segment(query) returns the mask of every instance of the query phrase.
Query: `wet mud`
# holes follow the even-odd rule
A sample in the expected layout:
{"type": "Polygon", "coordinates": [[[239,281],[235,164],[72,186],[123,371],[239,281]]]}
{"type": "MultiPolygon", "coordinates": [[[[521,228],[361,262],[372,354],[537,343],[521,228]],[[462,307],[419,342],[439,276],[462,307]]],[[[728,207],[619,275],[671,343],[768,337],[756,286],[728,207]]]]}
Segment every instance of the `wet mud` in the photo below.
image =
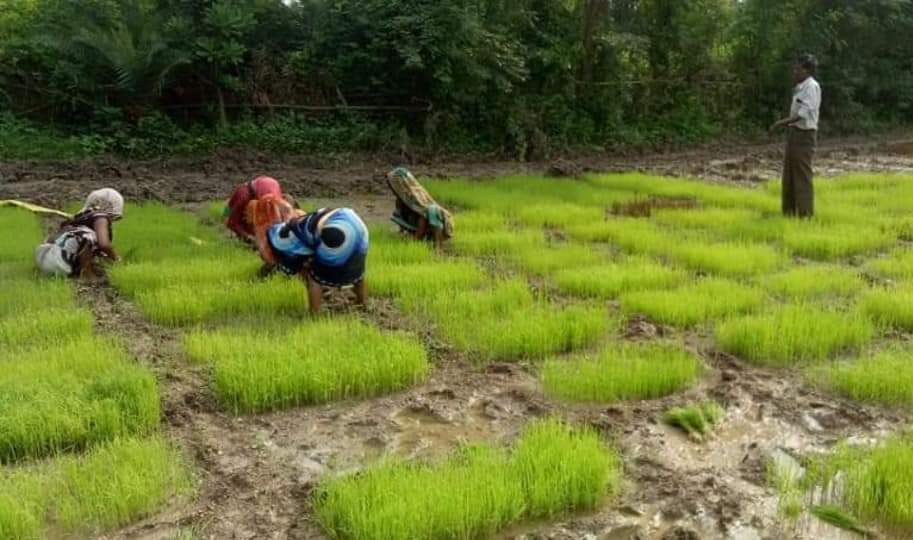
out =
{"type": "MultiPolygon", "coordinates": [[[[529,419],[554,413],[594,427],[617,445],[623,455],[625,475],[623,492],[594,511],[551,521],[519,524],[497,535],[502,539],[684,540],[837,539],[862,538],[806,516],[791,524],[778,515],[776,494],[768,485],[768,464],[825,449],[845,437],[878,438],[910,422],[909,412],[866,406],[819,392],[803,384],[799,372],[761,369],[715,351],[706,335],[682,335],[690,348],[703,357],[709,369],[698,387],[665,399],[604,405],[568,405],[545,399],[530,366],[503,363],[479,367],[435,339],[432,331],[410,325],[389,301],[373,298],[363,316],[382,328],[413,330],[425,341],[435,367],[426,383],[385,397],[239,417],[223,411],[208,388],[208,367],[189,363],[180,349],[180,333],[150,324],[108,284],[79,285],[79,297],[95,313],[97,332],[121,336],[135,358],[157,373],[164,405],[163,431],[182,447],[199,472],[197,497],[103,538],[165,540],[182,531],[193,531],[198,539],[324,539],[308,503],[322,476],[355,470],[382,459],[438,459],[467,441],[509,444],[529,419]],[[714,398],[727,412],[716,432],[701,444],[661,422],[662,413],[669,407],[714,398]]],[[[256,161],[233,168],[221,163],[203,171],[165,172],[143,166],[62,170],[37,168],[28,174],[22,164],[0,164],[0,198],[15,196],[50,204],[75,198],[89,187],[110,180],[128,196],[184,203],[204,201],[223,195],[228,187],[258,171],[256,161]]],[[[385,219],[392,207],[369,164],[326,170],[314,168],[281,169],[276,175],[290,180],[294,194],[327,203],[346,201],[373,221],[385,219]]],[[[704,150],[682,156],[647,156],[618,163],[616,167],[747,183],[776,176],[780,150],[769,145],[743,157],[713,157],[704,150]]],[[[860,146],[823,148],[818,171],[911,170],[913,153],[876,143],[857,151],[860,146]]],[[[675,331],[635,318],[621,331],[627,340],[649,340],[667,336],[675,331]]],[[[426,165],[435,174],[503,174],[508,165],[426,165]]],[[[329,309],[337,312],[351,309],[346,298],[327,298],[329,309]]],[[[510,173],[546,169],[548,164],[510,165],[510,173]]],[[[585,166],[616,170],[610,163],[594,163],[585,166]]]]}

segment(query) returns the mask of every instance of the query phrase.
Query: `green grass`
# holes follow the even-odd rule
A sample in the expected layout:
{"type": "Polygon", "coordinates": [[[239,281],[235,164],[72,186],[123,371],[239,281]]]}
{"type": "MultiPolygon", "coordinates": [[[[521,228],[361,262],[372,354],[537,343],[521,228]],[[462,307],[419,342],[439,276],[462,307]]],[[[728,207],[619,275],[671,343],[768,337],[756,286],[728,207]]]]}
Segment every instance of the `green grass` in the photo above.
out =
{"type": "Polygon", "coordinates": [[[631,259],[620,262],[585,268],[570,267],[557,271],[552,278],[559,290],[565,293],[584,298],[613,299],[622,293],[652,289],[666,289],[683,284],[688,278],[687,272],[645,259],[631,259]]]}
{"type": "Polygon", "coordinates": [[[185,260],[146,261],[116,265],[109,273],[112,285],[125,295],[132,297],[155,290],[177,286],[197,286],[204,287],[232,282],[236,283],[252,281],[263,264],[254,253],[230,248],[217,256],[210,256],[206,258],[192,258],[185,260]]]}
{"type": "Polygon", "coordinates": [[[145,316],[153,322],[167,326],[178,327],[205,322],[230,322],[233,318],[260,314],[271,316],[279,314],[302,316],[307,313],[306,292],[301,280],[278,275],[259,281],[194,284],[176,283],[172,286],[138,292],[135,301],[145,316]]]}
{"type": "Polygon", "coordinates": [[[466,233],[457,235],[451,240],[450,245],[454,252],[458,254],[478,257],[483,256],[503,256],[525,251],[546,249],[547,245],[544,235],[541,231],[533,231],[527,230],[519,231],[502,230],[492,232],[466,233]]]}
{"type": "Polygon", "coordinates": [[[856,270],[839,266],[823,265],[805,265],[795,267],[780,273],[768,277],[762,281],[765,287],[776,294],[790,300],[810,300],[825,297],[853,297],[865,287],[865,283],[856,270]]]}
{"type": "Polygon", "coordinates": [[[814,383],[856,400],[888,405],[899,405],[908,406],[913,405],[913,355],[908,349],[891,349],[869,356],[858,357],[851,362],[843,362],[828,364],[811,368],[807,377],[814,383]]]}
{"type": "Polygon", "coordinates": [[[36,310],[17,317],[11,317],[0,318],[0,352],[7,353],[14,349],[27,348],[40,343],[49,343],[62,344],[84,336],[91,335],[94,321],[92,313],[86,310],[72,307],[68,309],[54,308],[42,311],[36,310]]]}
{"type": "Polygon", "coordinates": [[[32,261],[35,248],[44,237],[43,230],[37,217],[30,212],[16,208],[0,208],[0,227],[5,233],[0,236],[0,262],[32,261]]]}
{"type": "Polygon", "coordinates": [[[706,401],[698,404],[694,404],[683,407],[676,407],[664,412],[663,421],[668,424],[682,430],[694,439],[701,440],[721,421],[725,413],[724,409],[714,401],[706,401]]]}
{"type": "Polygon", "coordinates": [[[70,533],[66,537],[89,537],[127,524],[154,513],[178,497],[190,493],[193,482],[184,458],[169,444],[158,438],[145,439],[118,439],[99,446],[82,456],[65,457],[58,460],[27,468],[0,470],[0,538],[11,540],[26,540],[63,537],[60,532],[70,533]]]}
{"type": "Polygon", "coordinates": [[[499,360],[539,359],[551,354],[573,351],[593,344],[606,334],[610,327],[608,314],[602,306],[574,305],[562,308],[533,297],[524,281],[512,280],[498,283],[490,289],[466,292],[456,295],[451,291],[440,291],[433,296],[405,299],[403,305],[407,312],[423,320],[429,319],[435,324],[440,335],[457,349],[471,354],[478,363],[499,360]]]}
{"type": "Polygon", "coordinates": [[[186,260],[224,254],[228,250],[235,249],[234,243],[218,235],[215,228],[209,227],[199,222],[192,214],[179,211],[157,203],[148,203],[141,205],[127,205],[123,220],[117,222],[114,227],[114,244],[126,262],[141,261],[186,260]]]}
{"type": "Polygon", "coordinates": [[[556,420],[538,420],[527,426],[511,452],[488,446],[464,448],[448,459],[437,464],[386,462],[358,474],[334,477],[324,480],[314,498],[315,513],[330,538],[348,538],[390,540],[489,537],[512,523],[525,519],[554,516],[567,512],[594,508],[606,497],[618,492],[621,477],[620,460],[614,450],[606,447],[592,431],[572,428],[556,420]]]}
{"type": "Polygon", "coordinates": [[[559,243],[541,247],[537,246],[507,254],[504,259],[507,263],[529,274],[540,275],[548,275],[560,270],[570,267],[576,268],[597,266],[606,263],[609,257],[607,253],[601,251],[597,248],[585,245],[559,243]]]}
{"type": "Polygon", "coordinates": [[[424,379],[430,370],[425,350],[415,338],[404,335],[384,333],[354,319],[344,319],[309,322],[289,331],[271,333],[263,330],[192,331],[185,339],[185,349],[193,360],[213,364],[213,387],[221,402],[235,412],[256,412],[355,397],[373,396],[405,388],[424,379]]]}
{"type": "Polygon", "coordinates": [[[813,222],[804,222],[794,223],[787,227],[783,237],[783,243],[793,254],[812,259],[829,261],[856,255],[869,253],[887,248],[896,242],[896,237],[876,227],[866,227],[862,225],[835,225],[829,226],[813,222]]]}
{"type": "Polygon", "coordinates": [[[132,362],[120,346],[112,342],[88,337],[65,344],[49,343],[25,351],[6,355],[0,362],[0,461],[9,463],[28,458],[37,458],[80,449],[124,435],[146,434],[156,431],[160,416],[160,405],[156,381],[150,372],[132,362]]]}
{"type": "Polygon", "coordinates": [[[17,278],[2,282],[2,290],[0,290],[0,317],[25,315],[37,311],[60,308],[70,308],[74,305],[75,299],[72,288],[66,280],[53,278],[47,279],[29,279],[17,278]]]}
{"type": "Polygon", "coordinates": [[[455,229],[458,234],[488,232],[493,232],[508,229],[508,224],[507,219],[503,214],[492,211],[466,211],[458,213],[454,218],[455,224],[455,229]]]}
{"type": "Polygon", "coordinates": [[[658,323],[681,327],[690,327],[724,317],[754,310],[760,307],[764,300],[764,293],[756,288],[717,278],[709,278],[671,290],[653,290],[632,292],[621,295],[620,300],[623,311],[628,315],[639,314],[645,315],[658,323]]]}
{"type": "Polygon", "coordinates": [[[913,285],[905,285],[895,288],[882,288],[869,291],[862,297],[862,306],[864,311],[877,322],[908,331],[913,330],[913,285]]]}
{"type": "Polygon", "coordinates": [[[865,538],[870,536],[870,532],[854,517],[835,505],[815,505],[809,508],[809,513],[822,521],[835,527],[860,534],[865,538]]]}
{"type": "Polygon", "coordinates": [[[551,359],[542,366],[540,375],[546,394],[562,400],[586,402],[608,402],[637,399],[652,399],[669,395],[692,385],[700,377],[702,365],[699,359],[679,347],[671,345],[636,345],[613,346],[601,352],[598,356],[573,359],[551,359]]]}
{"type": "Polygon", "coordinates": [[[913,441],[908,434],[893,437],[873,448],[860,448],[841,445],[832,454],[819,456],[811,461],[806,475],[803,479],[803,486],[808,493],[823,489],[826,493],[835,483],[839,482],[838,498],[835,502],[837,507],[854,515],[866,522],[876,522],[899,537],[904,537],[913,530],[913,441]]]}
{"type": "Polygon", "coordinates": [[[668,252],[668,256],[673,260],[688,268],[706,273],[724,276],[739,277],[771,272],[783,266],[786,262],[786,258],[781,252],[770,246],[763,244],[739,242],[710,242],[694,240],[679,242],[668,252]]]}
{"type": "Polygon", "coordinates": [[[444,261],[425,264],[407,265],[390,265],[372,266],[366,279],[370,294],[406,299],[411,298],[421,300],[448,291],[452,294],[456,294],[460,291],[477,288],[487,281],[485,273],[474,263],[463,261],[444,261]]]}
{"type": "Polygon", "coordinates": [[[673,250],[680,240],[668,231],[664,231],[653,223],[644,219],[630,218],[614,218],[605,221],[572,225],[566,228],[567,236],[580,242],[601,242],[614,244],[628,252],[658,256],[669,253],[673,250]]]}
{"type": "Polygon", "coordinates": [[[900,280],[908,280],[913,278],[913,250],[905,249],[892,252],[889,256],[872,260],[866,265],[867,270],[878,276],[900,280]]]}
{"type": "Polygon", "coordinates": [[[545,203],[520,207],[512,212],[518,222],[526,227],[535,227],[562,228],[572,224],[581,223],[603,221],[607,215],[605,209],[596,207],[588,207],[571,204],[553,203],[545,203]]]}
{"type": "Polygon", "coordinates": [[[375,230],[371,230],[370,263],[372,270],[376,267],[392,265],[417,264],[427,264],[433,262],[435,258],[429,243],[402,236],[397,233],[391,234],[378,234],[375,230]]]}
{"type": "Polygon", "coordinates": [[[720,349],[757,364],[776,367],[786,367],[797,363],[823,360],[844,352],[858,350],[874,339],[875,327],[870,320],[857,312],[845,312],[809,305],[796,304],[777,307],[768,313],[732,319],[719,323],[716,329],[716,339],[720,349]]]}
{"type": "Polygon", "coordinates": [[[738,208],[715,208],[714,207],[684,210],[672,209],[663,209],[656,211],[651,218],[658,223],[675,228],[690,228],[703,229],[711,233],[728,230],[760,219],[760,214],[753,210],[738,208]]]}

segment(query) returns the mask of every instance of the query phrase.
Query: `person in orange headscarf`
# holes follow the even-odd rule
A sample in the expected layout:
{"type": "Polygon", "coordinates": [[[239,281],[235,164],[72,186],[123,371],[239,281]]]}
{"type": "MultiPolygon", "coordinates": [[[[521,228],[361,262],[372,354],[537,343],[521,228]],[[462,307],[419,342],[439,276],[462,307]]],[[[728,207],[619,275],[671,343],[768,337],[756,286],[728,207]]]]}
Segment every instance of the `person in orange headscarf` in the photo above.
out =
{"type": "Polygon", "coordinates": [[[268,206],[274,206],[272,212],[282,212],[285,206],[292,207],[286,200],[279,182],[273,178],[266,176],[260,176],[237,187],[232,194],[223,212],[226,227],[242,240],[254,243],[256,235],[255,222],[249,219],[254,216],[258,216],[262,219],[268,219],[268,206]],[[259,212],[248,208],[251,202],[273,200],[276,204],[263,206],[259,212]]]}

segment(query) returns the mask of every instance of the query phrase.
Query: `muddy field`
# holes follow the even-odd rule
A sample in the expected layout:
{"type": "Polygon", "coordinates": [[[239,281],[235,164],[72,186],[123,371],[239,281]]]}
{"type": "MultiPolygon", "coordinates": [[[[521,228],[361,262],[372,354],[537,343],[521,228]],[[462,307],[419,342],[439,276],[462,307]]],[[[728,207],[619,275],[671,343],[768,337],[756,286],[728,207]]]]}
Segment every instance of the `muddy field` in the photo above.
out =
{"type": "MultiPolygon", "coordinates": [[[[529,418],[555,413],[592,425],[616,441],[624,456],[625,484],[623,495],[598,511],[547,523],[529,523],[501,533],[500,538],[521,538],[633,540],[832,538],[857,537],[808,518],[787,526],[777,515],[777,496],[767,483],[766,464],[771,460],[791,462],[793,456],[825,448],[842,439],[880,437],[911,421],[909,412],[866,406],[812,391],[791,371],[761,369],[714,351],[707,335],[685,334],[686,341],[713,369],[700,386],[669,398],[601,407],[559,404],[544,398],[533,375],[521,364],[493,364],[479,369],[434,338],[432,330],[411,327],[388,301],[373,299],[365,316],[382,328],[412,330],[422,335],[436,366],[428,383],[387,397],[236,418],[219,410],[206,383],[205,367],[191,367],[182,354],[177,331],[151,325],[109,285],[79,285],[80,300],[94,311],[99,331],[124,337],[132,354],[157,372],[165,401],[166,432],[181,443],[199,468],[200,490],[194,501],[106,537],[163,540],[190,529],[201,539],[307,539],[324,537],[308,510],[308,495],[323,473],[355,469],[385,455],[425,458],[441,456],[465,440],[510,441],[529,418]],[[700,445],[659,421],[666,408],[707,397],[725,405],[727,414],[716,436],[700,445]]],[[[383,221],[392,208],[380,174],[390,165],[386,161],[322,166],[226,153],[208,160],[178,163],[95,162],[72,165],[0,164],[0,198],[21,198],[52,205],[76,199],[89,188],[110,184],[130,198],[158,199],[196,210],[199,203],[224,196],[234,184],[263,172],[278,177],[298,198],[351,205],[370,221],[383,221]]],[[[756,182],[776,176],[782,154],[779,144],[747,147],[716,147],[663,155],[590,158],[572,163],[417,163],[412,168],[420,175],[481,177],[523,172],[643,171],[729,182],[756,182]]],[[[819,175],[853,171],[913,171],[913,142],[856,140],[823,143],[816,163],[819,175]]],[[[634,320],[626,328],[626,338],[639,341],[680,331],[634,320]]]]}

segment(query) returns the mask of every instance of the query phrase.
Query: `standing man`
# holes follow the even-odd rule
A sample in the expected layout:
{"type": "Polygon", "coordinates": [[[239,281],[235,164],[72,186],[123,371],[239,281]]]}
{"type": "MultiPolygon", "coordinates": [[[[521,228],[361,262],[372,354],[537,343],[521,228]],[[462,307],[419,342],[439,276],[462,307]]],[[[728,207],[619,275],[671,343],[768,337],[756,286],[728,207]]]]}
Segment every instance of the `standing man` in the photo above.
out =
{"type": "Polygon", "coordinates": [[[814,213],[814,201],[812,160],[816,150],[821,91],[819,84],[814,77],[817,71],[817,60],[813,55],[805,54],[800,57],[792,69],[792,77],[795,85],[789,117],[779,120],[770,127],[769,132],[773,133],[776,129],[784,126],[788,127],[788,133],[782,177],[782,211],[784,215],[810,219],[814,213]]]}

